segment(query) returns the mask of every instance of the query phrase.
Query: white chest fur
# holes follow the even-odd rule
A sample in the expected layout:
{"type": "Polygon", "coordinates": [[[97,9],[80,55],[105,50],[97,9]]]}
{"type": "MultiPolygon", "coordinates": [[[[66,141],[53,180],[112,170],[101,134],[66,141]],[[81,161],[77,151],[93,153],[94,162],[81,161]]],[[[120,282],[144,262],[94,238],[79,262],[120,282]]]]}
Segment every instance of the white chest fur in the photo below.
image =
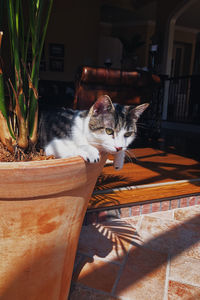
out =
{"type": "Polygon", "coordinates": [[[49,142],[45,148],[45,151],[46,155],[53,155],[57,158],[65,158],[77,156],[81,156],[85,161],[92,162],[98,162],[99,160],[99,153],[98,149],[90,144],[88,140],[89,134],[88,121],[89,123],[88,118],[81,118],[77,116],[73,126],[72,125],[71,132],[71,137],[61,138],[63,139],[55,138],[50,142],[49,142]]]}

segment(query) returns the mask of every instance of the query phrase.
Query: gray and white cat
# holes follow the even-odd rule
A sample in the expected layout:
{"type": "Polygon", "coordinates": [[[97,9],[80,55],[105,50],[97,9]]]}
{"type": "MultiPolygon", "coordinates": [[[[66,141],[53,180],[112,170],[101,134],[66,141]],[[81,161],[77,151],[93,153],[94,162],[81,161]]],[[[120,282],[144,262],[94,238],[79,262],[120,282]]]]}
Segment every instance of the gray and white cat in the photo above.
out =
{"type": "Polygon", "coordinates": [[[100,158],[100,152],[104,152],[114,154],[123,153],[132,142],[135,139],[137,130],[136,123],[139,117],[148,106],[148,103],[143,104],[135,107],[131,106],[125,106],[117,104],[113,104],[109,96],[105,95],[99,97],[92,107],[87,111],[76,111],[69,109],[61,109],[57,111],[43,113],[40,120],[40,127],[39,136],[40,144],[44,149],[46,155],[53,155],[58,158],[64,158],[76,156],[81,156],[86,161],[93,163],[98,162],[100,158]]]}

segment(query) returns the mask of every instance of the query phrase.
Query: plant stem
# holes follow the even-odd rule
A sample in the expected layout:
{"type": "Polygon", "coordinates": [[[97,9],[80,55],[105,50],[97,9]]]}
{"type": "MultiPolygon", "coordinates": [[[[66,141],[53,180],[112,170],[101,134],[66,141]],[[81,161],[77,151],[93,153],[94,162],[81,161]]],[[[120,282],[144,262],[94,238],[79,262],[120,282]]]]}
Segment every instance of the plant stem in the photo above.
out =
{"type": "MultiPolygon", "coordinates": [[[[1,60],[0,63],[0,125],[1,123],[0,130],[0,139],[4,145],[8,146],[7,147],[10,151],[14,151],[15,140],[13,139],[8,125],[9,119],[7,118],[7,114],[5,100],[4,87],[3,72],[1,64],[1,60]]],[[[3,32],[0,32],[0,51],[1,49],[1,45],[3,34],[3,32]]]]}

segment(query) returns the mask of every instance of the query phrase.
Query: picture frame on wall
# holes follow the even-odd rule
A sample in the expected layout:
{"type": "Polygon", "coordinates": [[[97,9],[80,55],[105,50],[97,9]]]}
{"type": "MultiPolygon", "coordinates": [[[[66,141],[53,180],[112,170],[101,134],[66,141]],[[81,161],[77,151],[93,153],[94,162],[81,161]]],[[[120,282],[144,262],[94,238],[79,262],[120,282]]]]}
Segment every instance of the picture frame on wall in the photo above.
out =
{"type": "Polygon", "coordinates": [[[64,70],[64,60],[60,59],[50,58],[49,63],[49,65],[50,71],[59,72],[63,72],[64,70]]]}
{"type": "Polygon", "coordinates": [[[64,72],[64,63],[65,49],[64,44],[52,43],[50,43],[49,46],[49,70],[55,72],[64,72]]]}
{"type": "Polygon", "coordinates": [[[65,50],[64,44],[50,43],[49,46],[49,56],[52,57],[59,58],[63,58],[64,60],[65,50]]]}

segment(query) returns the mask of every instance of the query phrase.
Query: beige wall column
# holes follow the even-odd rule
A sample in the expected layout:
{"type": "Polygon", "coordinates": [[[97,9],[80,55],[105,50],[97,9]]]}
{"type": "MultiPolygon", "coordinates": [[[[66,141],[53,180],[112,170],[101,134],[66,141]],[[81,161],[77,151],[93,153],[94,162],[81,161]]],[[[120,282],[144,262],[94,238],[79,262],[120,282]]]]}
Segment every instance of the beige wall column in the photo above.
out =
{"type": "MultiPolygon", "coordinates": [[[[170,76],[171,70],[171,64],[173,52],[174,33],[176,20],[173,18],[170,19],[167,25],[165,38],[164,41],[163,53],[162,70],[162,74],[164,74],[170,76]]],[[[169,93],[169,81],[165,81],[164,92],[163,107],[162,118],[163,120],[167,120],[168,99],[169,93]]]]}
{"type": "MultiPolygon", "coordinates": [[[[189,1],[181,0],[170,0],[166,1],[158,0],[157,13],[156,31],[156,35],[159,39],[162,55],[160,58],[160,73],[166,75],[170,76],[171,70],[171,65],[173,50],[174,35],[175,25],[177,20],[183,13],[186,10],[194,3],[199,0],[187,0],[189,1]]],[[[162,119],[167,120],[168,97],[169,89],[169,83],[167,80],[165,83],[163,109],[162,119]]]]}

